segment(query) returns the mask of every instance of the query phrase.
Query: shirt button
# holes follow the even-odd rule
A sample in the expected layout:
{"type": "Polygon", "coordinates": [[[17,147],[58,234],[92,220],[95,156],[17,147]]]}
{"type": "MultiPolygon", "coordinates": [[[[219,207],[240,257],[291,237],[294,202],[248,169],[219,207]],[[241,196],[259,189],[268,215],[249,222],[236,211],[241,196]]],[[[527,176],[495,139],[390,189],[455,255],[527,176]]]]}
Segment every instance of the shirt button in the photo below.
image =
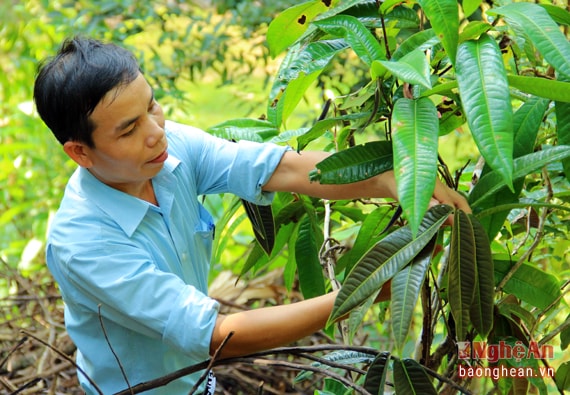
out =
{"type": "Polygon", "coordinates": [[[182,255],[182,259],[185,260],[187,260],[187,255],[188,257],[187,253],[183,253],[182,255]]]}

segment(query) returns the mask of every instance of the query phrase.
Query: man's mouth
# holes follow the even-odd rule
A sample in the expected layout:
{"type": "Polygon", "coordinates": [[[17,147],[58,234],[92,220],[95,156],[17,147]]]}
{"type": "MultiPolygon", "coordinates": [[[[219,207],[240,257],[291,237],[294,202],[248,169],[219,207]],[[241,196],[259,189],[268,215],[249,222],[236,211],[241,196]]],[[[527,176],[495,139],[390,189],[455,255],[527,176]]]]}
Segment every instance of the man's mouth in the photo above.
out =
{"type": "Polygon", "coordinates": [[[168,157],[168,153],[167,150],[164,150],[161,154],[156,157],[148,162],[149,163],[161,163],[165,162],[168,157]]]}

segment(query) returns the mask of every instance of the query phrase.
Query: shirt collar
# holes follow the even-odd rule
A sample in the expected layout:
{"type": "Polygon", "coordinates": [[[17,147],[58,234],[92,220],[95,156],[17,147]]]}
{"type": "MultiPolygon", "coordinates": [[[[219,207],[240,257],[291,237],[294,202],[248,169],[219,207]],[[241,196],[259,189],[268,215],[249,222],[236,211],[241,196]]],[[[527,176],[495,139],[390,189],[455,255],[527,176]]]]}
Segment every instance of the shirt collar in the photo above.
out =
{"type": "MultiPolygon", "coordinates": [[[[86,197],[116,222],[130,238],[145,216],[152,204],[111,187],[100,181],[85,168],[79,168],[79,181],[81,188],[85,193],[86,197]]],[[[162,169],[153,179],[154,189],[162,211],[169,213],[172,206],[173,194],[167,191],[173,191],[176,183],[176,178],[172,173],[181,161],[170,154],[162,169]]]]}

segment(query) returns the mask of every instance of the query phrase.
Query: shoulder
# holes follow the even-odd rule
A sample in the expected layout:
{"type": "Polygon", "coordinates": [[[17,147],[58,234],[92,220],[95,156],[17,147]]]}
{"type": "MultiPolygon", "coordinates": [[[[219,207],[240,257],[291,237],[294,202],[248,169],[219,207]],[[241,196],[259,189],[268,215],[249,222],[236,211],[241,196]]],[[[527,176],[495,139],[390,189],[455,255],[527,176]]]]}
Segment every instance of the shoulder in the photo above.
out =
{"type": "Polygon", "coordinates": [[[183,161],[189,160],[193,160],[210,151],[215,151],[221,146],[228,143],[222,139],[216,137],[209,134],[203,130],[196,127],[171,121],[166,121],[165,128],[169,146],[169,152],[183,161]]]}

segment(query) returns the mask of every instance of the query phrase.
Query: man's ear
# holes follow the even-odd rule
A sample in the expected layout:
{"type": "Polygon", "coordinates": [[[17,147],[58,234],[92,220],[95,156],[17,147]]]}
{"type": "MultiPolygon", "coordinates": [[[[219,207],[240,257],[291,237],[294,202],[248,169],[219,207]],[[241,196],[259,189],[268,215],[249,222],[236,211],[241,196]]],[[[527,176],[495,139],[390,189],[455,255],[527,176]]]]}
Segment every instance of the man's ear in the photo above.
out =
{"type": "Polygon", "coordinates": [[[89,153],[90,149],[84,143],[76,141],[68,141],[64,143],[63,148],[65,153],[80,166],[86,168],[90,168],[93,164],[90,158],[89,153]]]}

